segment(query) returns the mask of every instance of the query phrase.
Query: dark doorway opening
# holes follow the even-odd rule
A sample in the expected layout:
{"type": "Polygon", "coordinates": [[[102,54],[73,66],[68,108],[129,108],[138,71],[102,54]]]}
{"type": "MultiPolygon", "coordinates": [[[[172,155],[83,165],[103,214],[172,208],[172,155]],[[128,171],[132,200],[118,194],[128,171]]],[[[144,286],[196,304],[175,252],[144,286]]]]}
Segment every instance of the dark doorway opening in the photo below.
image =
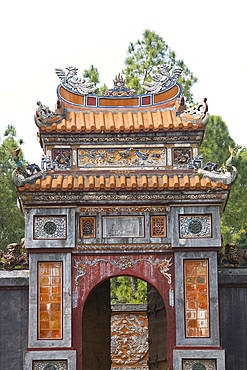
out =
{"type": "MultiPolygon", "coordinates": [[[[130,303],[126,302],[117,302],[116,295],[112,306],[111,284],[113,289],[113,279],[109,279],[100,284],[91,292],[86,301],[83,312],[82,325],[82,370],[112,369],[116,370],[133,369],[167,370],[167,321],[165,305],[161,296],[154,286],[141,280],[131,277],[127,277],[126,284],[131,284],[130,303]],[[136,289],[139,283],[139,298],[135,299],[133,292],[133,285],[136,289]]],[[[129,289],[123,286],[119,288],[126,291],[129,289]]],[[[124,284],[125,277],[121,276],[122,283],[124,284]]]]}

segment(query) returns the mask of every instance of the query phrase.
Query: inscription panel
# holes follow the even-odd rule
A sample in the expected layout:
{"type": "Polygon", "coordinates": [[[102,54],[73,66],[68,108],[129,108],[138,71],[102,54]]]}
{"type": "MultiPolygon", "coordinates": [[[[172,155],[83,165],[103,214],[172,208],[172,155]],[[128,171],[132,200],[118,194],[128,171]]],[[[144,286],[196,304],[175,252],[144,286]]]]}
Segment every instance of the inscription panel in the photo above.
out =
{"type": "Polygon", "coordinates": [[[103,238],[125,238],[133,237],[140,238],[145,236],[144,229],[144,216],[138,216],[134,217],[130,216],[119,216],[111,217],[103,216],[102,220],[103,226],[103,238]]]}

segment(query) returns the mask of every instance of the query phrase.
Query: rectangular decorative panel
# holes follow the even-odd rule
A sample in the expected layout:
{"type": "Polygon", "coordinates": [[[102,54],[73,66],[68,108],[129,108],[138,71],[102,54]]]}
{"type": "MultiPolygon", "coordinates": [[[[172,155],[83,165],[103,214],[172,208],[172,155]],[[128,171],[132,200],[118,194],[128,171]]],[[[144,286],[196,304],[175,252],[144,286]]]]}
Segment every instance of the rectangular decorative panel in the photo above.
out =
{"type": "Polygon", "coordinates": [[[162,148],[117,148],[115,149],[78,149],[78,167],[118,167],[127,166],[136,167],[140,166],[153,167],[159,166],[164,167],[166,166],[166,149],[162,148]]]}
{"type": "Polygon", "coordinates": [[[38,339],[62,339],[62,262],[39,262],[38,267],[38,275],[39,279],[38,290],[38,339]]]}
{"type": "Polygon", "coordinates": [[[68,168],[72,166],[72,150],[70,149],[53,149],[52,152],[52,160],[56,163],[59,168],[68,168]]]}
{"type": "Polygon", "coordinates": [[[181,215],[179,218],[180,227],[179,225],[180,233],[180,238],[208,238],[212,237],[211,215],[181,215]]]}
{"type": "Polygon", "coordinates": [[[67,364],[67,360],[61,360],[59,361],[55,360],[53,361],[33,361],[33,365],[32,369],[35,370],[67,370],[68,368],[67,364]]]}
{"type": "Polygon", "coordinates": [[[62,239],[66,239],[67,235],[67,223],[66,216],[34,216],[34,239],[48,239],[53,240],[62,239]]]}
{"type": "Polygon", "coordinates": [[[81,236],[82,238],[95,237],[95,217],[81,217],[80,220],[80,224],[81,236]]]}
{"type": "Polygon", "coordinates": [[[189,148],[173,148],[173,165],[180,168],[188,168],[190,164],[192,157],[192,149],[191,147],[189,148]]]}
{"type": "Polygon", "coordinates": [[[151,216],[151,237],[166,237],[166,216],[151,216]]]}
{"type": "Polygon", "coordinates": [[[118,216],[114,217],[103,217],[103,237],[107,238],[124,237],[144,237],[144,217],[142,216],[137,217],[139,216],[134,217],[130,216],[118,216]]]}
{"type": "Polygon", "coordinates": [[[111,355],[112,365],[111,370],[147,370],[149,369],[147,364],[149,351],[148,334],[148,320],[146,312],[137,312],[133,307],[133,311],[127,311],[113,312],[111,316],[111,355]]]}
{"type": "Polygon", "coordinates": [[[183,370],[216,370],[216,360],[212,359],[195,359],[191,360],[189,359],[185,359],[187,360],[183,360],[183,370]]]}
{"type": "Polygon", "coordinates": [[[209,303],[208,276],[208,260],[184,260],[185,298],[185,315],[186,337],[209,337],[209,303]]]}

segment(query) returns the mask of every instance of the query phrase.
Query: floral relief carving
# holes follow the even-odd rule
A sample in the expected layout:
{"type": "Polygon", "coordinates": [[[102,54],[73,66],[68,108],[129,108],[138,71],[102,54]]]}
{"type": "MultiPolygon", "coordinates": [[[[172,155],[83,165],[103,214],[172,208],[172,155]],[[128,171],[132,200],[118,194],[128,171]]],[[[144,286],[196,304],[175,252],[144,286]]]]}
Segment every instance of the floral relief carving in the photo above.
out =
{"type": "Polygon", "coordinates": [[[75,285],[78,285],[78,279],[86,275],[88,267],[92,267],[96,266],[100,263],[106,264],[110,264],[117,269],[124,271],[128,269],[132,269],[136,264],[141,263],[145,263],[148,265],[157,266],[163,276],[167,278],[169,284],[171,284],[171,274],[169,271],[172,264],[172,258],[167,258],[161,259],[157,258],[153,260],[151,257],[147,258],[142,258],[134,260],[130,256],[126,256],[116,257],[114,261],[102,258],[95,258],[92,260],[88,258],[76,261],[74,266],[78,273],[75,277],[75,285]]]}

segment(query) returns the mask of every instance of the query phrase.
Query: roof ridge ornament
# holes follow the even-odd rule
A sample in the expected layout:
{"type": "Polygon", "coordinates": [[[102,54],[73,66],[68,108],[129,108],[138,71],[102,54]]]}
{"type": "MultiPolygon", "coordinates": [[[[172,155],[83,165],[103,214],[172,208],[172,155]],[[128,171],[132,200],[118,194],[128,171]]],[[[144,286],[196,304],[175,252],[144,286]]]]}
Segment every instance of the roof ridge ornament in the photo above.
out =
{"type": "Polygon", "coordinates": [[[178,67],[174,67],[169,70],[169,65],[165,64],[164,64],[159,67],[158,66],[158,71],[155,75],[151,76],[151,78],[152,82],[144,81],[142,86],[147,93],[157,94],[158,93],[162,91],[165,91],[171,84],[175,83],[182,72],[182,68],[178,67]]]}
{"type": "Polygon", "coordinates": [[[39,127],[46,126],[50,126],[54,123],[58,123],[62,121],[65,117],[65,114],[58,114],[52,111],[51,111],[49,107],[44,105],[39,101],[37,103],[38,108],[37,106],[35,117],[34,115],[35,124],[39,127]]]}
{"type": "Polygon", "coordinates": [[[58,68],[54,69],[61,82],[63,86],[69,89],[73,92],[81,95],[85,95],[94,93],[97,89],[94,82],[86,82],[85,79],[80,79],[82,78],[77,77],[77,73],[78,69],[77,67],[70,66],[66,68],[65,69],[65,70],[58,68]]]}
{"type": "Polygon", "coordinates": [[[209,118],[207,99],[208,98],[204,98],[200,103],[198,103],[192,107],[188,108],[187,110],[183,110],[180,114],[180,118],[185,121],[190,121],[193,123],[198,122],[198,120],[202,120],[201,121],[204,125],[208,122],[209,118]]]}
{"type": "Polygon", "coordinates": [[[115,80],[113,80],[114,86],[114,88],[112,89],[108,89],[107,91],[103,92],[102,91],[102,95],[107,96],[129,96],[136,95],[136,91],[129,88],[125,87],[125,80],[121,74],[119,72],[119,74],[115,76],[115,80]]]}

